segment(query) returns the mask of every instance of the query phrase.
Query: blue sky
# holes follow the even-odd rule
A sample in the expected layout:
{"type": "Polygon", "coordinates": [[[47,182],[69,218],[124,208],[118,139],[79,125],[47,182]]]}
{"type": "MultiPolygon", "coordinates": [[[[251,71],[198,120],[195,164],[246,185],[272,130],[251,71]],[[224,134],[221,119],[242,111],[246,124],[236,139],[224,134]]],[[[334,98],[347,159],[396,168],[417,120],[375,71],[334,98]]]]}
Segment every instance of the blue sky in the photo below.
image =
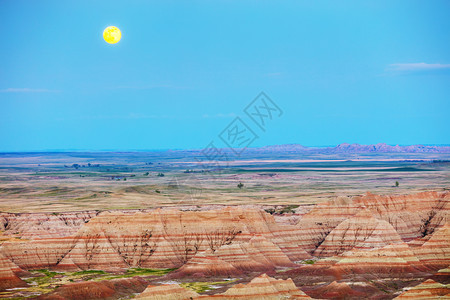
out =
{"type": "Polygon", "coordinates": [[[202,148],[212,140],[237,116],[248,122],[243,110],[261,91],[265,91],[285,113],[268,124],[266,132],[253,128],[259,137],[252,146],[291,143],[297,143],[309,146],[334,145],[345,142],[367,144],[383,142],[390,144],[449,144],[450,112],[450,17],[450,2],[446,1],[67,1],[15,1],[0,1],[0,151],[21,151],[63,149],[106,150],[129,150],[183,148],[202,148]],[[102,37],[103,28],[113,24],[122,30],[122,40],[116,45],[107,44],[102,37]]]}

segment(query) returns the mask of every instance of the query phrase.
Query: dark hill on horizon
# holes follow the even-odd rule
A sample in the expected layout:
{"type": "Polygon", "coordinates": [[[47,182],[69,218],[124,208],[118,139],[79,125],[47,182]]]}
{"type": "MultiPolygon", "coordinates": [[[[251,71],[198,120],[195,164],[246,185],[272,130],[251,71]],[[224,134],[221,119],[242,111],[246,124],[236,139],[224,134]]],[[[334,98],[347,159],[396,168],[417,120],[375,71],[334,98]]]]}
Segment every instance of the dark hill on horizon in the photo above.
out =
{"type": "Polygon", "coordinates": [[[306,147],[299,144],[294,144],[274,145],[255,148],[251,148],[251,150],[277,151],[284,152],[310,152],[327,154],[328,153],[365,153],[369,152],[374,153],[450,153],[450,146],[438,146],[416,145],[403,146],[397,145],[393,146],[385,143],[366,145],[342,143],[334,147],[327,147],[323,148],[317,147],[306,147]]]}

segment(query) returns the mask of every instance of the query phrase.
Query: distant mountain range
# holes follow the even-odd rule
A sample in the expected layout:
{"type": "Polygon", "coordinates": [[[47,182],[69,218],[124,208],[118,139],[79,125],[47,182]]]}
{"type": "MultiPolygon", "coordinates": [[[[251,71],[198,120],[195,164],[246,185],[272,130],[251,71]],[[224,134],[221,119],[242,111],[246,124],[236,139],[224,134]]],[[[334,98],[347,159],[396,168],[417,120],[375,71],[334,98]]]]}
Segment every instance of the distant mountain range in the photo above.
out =
{"type": "Polygon", "coordinates": [[[333,147],[320,148],[316,147],[306,147],[299,144],[292,144],[278,145],[266,146],[258,148],[254,148],[252,149],[265,151],[288,152],[308,152],[325,153],[323,154],[332,153],[401,153],[450,153],[450,146],[428,146],[420,145],[400,146],[398,145],[394,146],[383,143],[380,143],[372,145],[365,145],[344,143],[333,147]]]}
{"type": "MultiPolygon", "coordinates": [[[[334,154],[344,153],[450,153],[450,146],[422,145],[414,145],[404,146],[396,145],[394,146],[382,143],[367,145],[343,143],[333,147],[309,147],[298,144],[289,144],[273,145],[258,147],[250,147],[246,149],[246,152],[251,152],[255,153],[260,152],[301,153],[334,154]]],[[[138,150],[80,150],[74,149],[52,150],[5,152],[0,151],[0,155],[19,155],[37,153],[117,153],[152,152],[176,152],[191,153],[196,155],[200,152],[204,152],[206,148],[198,149],[160,149],[138,150]]],[[[219,149],[224,152],[233,152],[232,148],[226,147],[219,149]]]]}

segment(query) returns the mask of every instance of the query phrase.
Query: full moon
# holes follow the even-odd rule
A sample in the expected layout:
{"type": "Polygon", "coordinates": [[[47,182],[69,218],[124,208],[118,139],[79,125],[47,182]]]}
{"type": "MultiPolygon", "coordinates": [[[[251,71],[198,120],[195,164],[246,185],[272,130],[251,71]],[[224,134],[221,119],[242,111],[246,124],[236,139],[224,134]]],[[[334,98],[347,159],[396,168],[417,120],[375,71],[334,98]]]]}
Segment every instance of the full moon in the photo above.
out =
{"type": "Polygon", "coordinates": [[[106,42],[110,44],[115,44],[119,42],[121,38],[121,32],[117,27],[113,26],[110,26],[106,28],[103,33],[103,37],[106,42]]]}

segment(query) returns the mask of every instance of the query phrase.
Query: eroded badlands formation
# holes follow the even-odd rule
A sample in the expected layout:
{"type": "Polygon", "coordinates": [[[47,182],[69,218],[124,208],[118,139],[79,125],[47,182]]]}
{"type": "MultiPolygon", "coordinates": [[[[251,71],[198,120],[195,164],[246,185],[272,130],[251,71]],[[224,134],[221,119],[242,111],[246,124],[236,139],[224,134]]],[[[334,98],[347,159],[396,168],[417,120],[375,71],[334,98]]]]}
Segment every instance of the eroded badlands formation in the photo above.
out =
{"type": "Polygon", "coordinates": [[[218,293],[214,295],[200,295],[182,287],[177,284],[173,284],[156,286],[148,286],[146,290],[135,298],[139,299],[160,300],[166,299],[169,300],[180,299],[178,300],[191,299],[195,299],[210,300],[215,299],[219,300],[238,299],[260,300],[283,299],[312,299],[296,287],[291,279],[284,280],[271,278],[267,274],[263,274],[253,279],[247,284],[239,284],[235,285],[223,293],[218,293]]]}
{"type": "Polygon", "coordinates": [[[304,215],[291,214],[289,226],[282,221],[285,216],[267,213],[260,207],[227,207],[168,209],[40,214],[0,214],[0,290],[28,286],[24,279],[31,270],[45,269],[61,272],[72,272],[86,270],[101,270],[109,272],[123,272],[129,268],[166,269],[175,269],[163,277],[134,278],[126,280],[139,280],[133,283],[117,280],[69,283],[40,298],[53,299],[84,299],[91,292],[91,298],[117,298],[140,293],[139,299],[282,299],[320,298],[324,299],[361,298],[391,299],[397,296],[407,299],[417,294],[445,296],[449,293],[449,274],[445,271],[450,264],[450,226],[448,218],[450,192],[425,192],[419,194],[399,196],[382,196],[370,194],[352,198],[338,198],[316,206],[304,215]],[[224,286],[201,295],[177,284],[185,282],[222,282],[224,278],[232,278],[236,284],[224,286]]]}

